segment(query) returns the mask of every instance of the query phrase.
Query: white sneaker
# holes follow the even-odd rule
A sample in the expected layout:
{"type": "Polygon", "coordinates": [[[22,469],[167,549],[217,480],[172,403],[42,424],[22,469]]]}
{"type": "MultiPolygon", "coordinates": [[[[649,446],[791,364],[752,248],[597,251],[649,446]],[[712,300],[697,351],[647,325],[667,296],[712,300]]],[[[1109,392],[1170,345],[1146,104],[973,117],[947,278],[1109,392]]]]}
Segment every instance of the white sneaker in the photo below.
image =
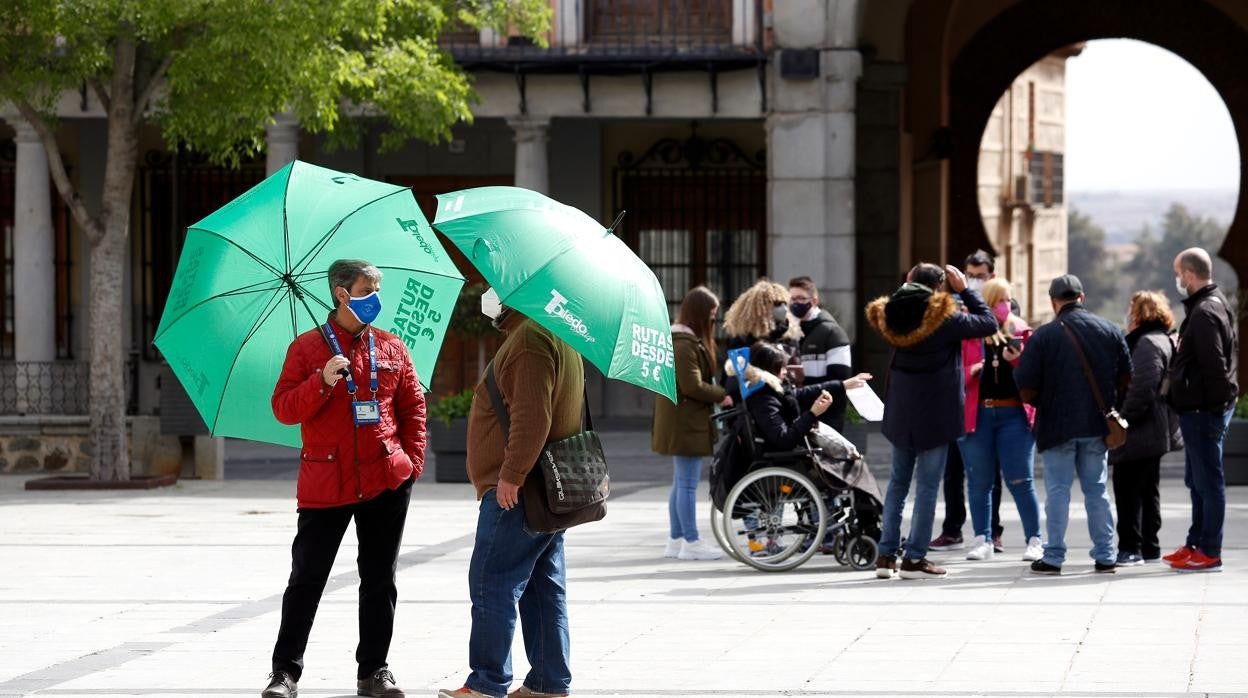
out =
{"type": "Polygon", "coordinates": [[[1022,561],[1036,561],[1043,559],[1044,550],[1044,546],[1041,538],[1037,536],[1033,536],[1028,540],[1026,550],[1022,557],[1022,561]]]}
{"type": "Polygon", "coordinates": [[[991,539],[984,536],[977,535],[973,540],[969,550],[966,555],[966,560],[989,560],[993,559],[994,553],[994,548],[991,539]]]}
{"type": "Polygon", "coordinates": [[[686,561],[699,560],[717,560],[723,558],[723,552],[717,546],[709,544],[705,540],[701,539],[692,543],[682,539],[679,553],[677,555],[677,559],[686,561]]]}
{"type": "Polygon", "coordinates": [[[666,544],[663,556],[665,558],[677,558],[681,549],[681,545],[685,540],[681,538],[672,538],[666,544]]]}

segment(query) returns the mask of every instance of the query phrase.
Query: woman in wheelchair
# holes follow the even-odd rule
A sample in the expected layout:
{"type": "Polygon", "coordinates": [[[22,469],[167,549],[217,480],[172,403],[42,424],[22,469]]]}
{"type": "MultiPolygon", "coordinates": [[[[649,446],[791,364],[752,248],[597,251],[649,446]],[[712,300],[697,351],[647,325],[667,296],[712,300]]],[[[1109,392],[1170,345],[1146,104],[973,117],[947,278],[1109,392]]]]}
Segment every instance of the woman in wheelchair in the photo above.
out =
{"type": "Polygon", "coordinates": [[[788,354],[779,346],[766,342],[757,342],[750,349],[750,361],[745,378],[748,386],[761,381],[766,385],[746,398],[746,406],[758,434],[764,441],[764,451],[794,451],[806,448],[805,437],[818,423],[818,417],[826,411],[834,401],[847,399],[844,391],[864,386],[873,376],[864,372],[842,381],[830,380],[796,388],[788,379],[788,354]]]}

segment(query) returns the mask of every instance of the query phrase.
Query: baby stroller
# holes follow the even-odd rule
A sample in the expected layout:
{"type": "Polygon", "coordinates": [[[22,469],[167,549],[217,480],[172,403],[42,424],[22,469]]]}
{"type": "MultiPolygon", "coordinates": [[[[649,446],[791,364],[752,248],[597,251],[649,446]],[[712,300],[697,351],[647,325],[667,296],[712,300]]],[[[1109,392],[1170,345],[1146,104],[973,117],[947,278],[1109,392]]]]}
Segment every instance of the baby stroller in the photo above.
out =
{"type": "Polygon", "coordinates": [[[712,505],[711,528],[719,545],[732,557],[760,571],[786,571],[800,566],[821,550],[834,555],[839,562],[860,570],[872,569],[878,554],[879,524],[883,497],[858,448],[837,432],[823,424],[807,438],[806,448],[783,452],[766,452],[742,399],[738,406],[715,415],[723,429],[713,454],[710,471],[712,505]]]}

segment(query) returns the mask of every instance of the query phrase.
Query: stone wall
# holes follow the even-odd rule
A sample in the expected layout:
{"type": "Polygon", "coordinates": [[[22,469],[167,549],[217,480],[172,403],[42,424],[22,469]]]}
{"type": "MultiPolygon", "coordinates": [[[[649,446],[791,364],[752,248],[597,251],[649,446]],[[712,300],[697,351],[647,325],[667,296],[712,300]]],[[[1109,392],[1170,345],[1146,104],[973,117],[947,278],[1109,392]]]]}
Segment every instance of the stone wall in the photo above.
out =
{"type": "MultiPolygon", "coordinates": [[[[0,473],[66,473],[87,472],[89,465],[88,417],[47,416],[43,417],[0,417],[0,473]]],[[[178,437],[159,434],[159,417],[128,417],[129,434],[128,443],[131,455],[131,475],[180,473],[185,456],[183,447],[178,437]]]]}

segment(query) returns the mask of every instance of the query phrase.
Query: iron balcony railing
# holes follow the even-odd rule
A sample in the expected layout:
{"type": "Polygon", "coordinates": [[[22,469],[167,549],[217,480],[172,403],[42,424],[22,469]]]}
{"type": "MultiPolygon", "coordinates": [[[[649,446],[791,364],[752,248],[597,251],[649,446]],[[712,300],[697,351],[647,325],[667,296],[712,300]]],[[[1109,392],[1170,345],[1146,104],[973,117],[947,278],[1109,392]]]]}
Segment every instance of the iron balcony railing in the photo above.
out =
{"type": "MultiPolygon", "coordinates": [[[[83,415],[88,414],[90,366],[88,362],[76,361],[35,362],[17,361],[0,361],[0,416],[29,415],[83,415]]],[[[126,400],[127,414],[136,414],[138,410],[138,363],[133,355],[125,364],[126,400]]]]}
{"type": "Polygon", "coordinates": [[[519,64],[553,71],[583,69],[590,66],[645,61],[657,67],[693,63],[701,67],[708,63],[752,65],[764,55],[762,0],[551,0],[552,18],[544,49],[526,37],[498,35],[491,31],[451,31],[444,34],[440,43],[466,68],[509,69],[519,64]]]}

